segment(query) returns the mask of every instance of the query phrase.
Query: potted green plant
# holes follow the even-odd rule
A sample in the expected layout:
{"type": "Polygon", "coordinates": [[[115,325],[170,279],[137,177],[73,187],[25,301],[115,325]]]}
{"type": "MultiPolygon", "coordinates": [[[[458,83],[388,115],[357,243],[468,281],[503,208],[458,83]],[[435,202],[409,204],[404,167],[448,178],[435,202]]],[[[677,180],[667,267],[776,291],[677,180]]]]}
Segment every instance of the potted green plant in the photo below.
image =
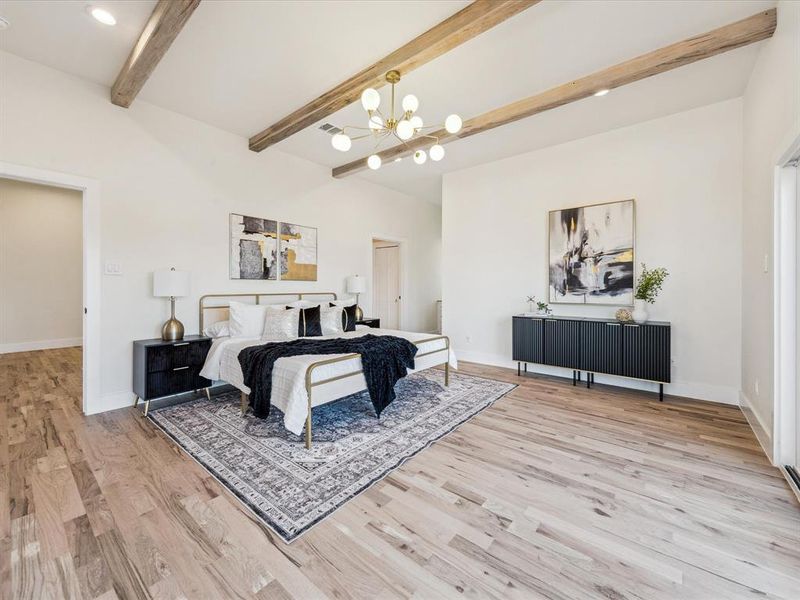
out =
{"type": "Polygon", "coordinates": [[[648,315],[646,308],[646,304],[653,304],[661,290],[663,283],[670,273],[663,267],[651,269],[646,268],[646,264],[642,263],[642,267],[634,297],[634,309],[632,316],[636,323],[643,323],[647,321],[648,315]]]}

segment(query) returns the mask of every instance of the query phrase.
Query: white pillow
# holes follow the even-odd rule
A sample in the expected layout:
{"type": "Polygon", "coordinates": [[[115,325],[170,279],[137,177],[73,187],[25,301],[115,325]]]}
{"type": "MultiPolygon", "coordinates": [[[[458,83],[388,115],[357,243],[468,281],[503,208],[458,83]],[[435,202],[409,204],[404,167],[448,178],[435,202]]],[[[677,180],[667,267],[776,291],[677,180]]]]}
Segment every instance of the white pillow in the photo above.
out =
{"type": "Polygon", "coordinates": [[[269,310],[266,314],[263,330],[261,337],[262,341],[287,341],[297,338],[299,323],[300,308],[290,308],[292,309],[274,310],[269,310]]]}
{"type": "Polygon", "coordinates": [[[227,321],[219,321],[203,329],[203,335],[213,338],[225,337],[230,335],[230,321],[226,320],[227,321]]]}
{"type": "Polygon", "coordinates": [[[266,306],[241,303],[232,300],[229,304],[229,320],[230,318],[229,328],[231,337],[258,337],[262,334],[267,310],[266,306]]]}
{"type": "Polygon", "coordinates": [[[333,307],[321,306],[320,318],[322,333],[323,336],[331,335],[335,335],[343,332],[342,321],[342,316],[343,308],[338,306],[333,307]]]}

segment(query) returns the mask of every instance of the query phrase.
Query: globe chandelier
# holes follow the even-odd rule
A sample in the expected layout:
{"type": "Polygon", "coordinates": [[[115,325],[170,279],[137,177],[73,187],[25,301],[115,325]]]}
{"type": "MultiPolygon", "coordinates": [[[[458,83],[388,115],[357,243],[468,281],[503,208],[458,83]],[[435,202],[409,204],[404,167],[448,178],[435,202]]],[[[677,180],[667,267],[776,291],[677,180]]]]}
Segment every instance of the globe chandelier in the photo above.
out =
{"type": "Polygon", "coordinates": [[[366,159],[370,169],[376,170],[381,167],[382,161],[378,151],[382,144],[393,137],[398,139],[406,146],[409,141],[427,137],[433,142],[427,152],[423,149],[415,150],[413,158],[415,163],[422,166],[427,160],[428,156],[434,161],[439,161],[444,157],[445,151],[437,136],[428,134],[425,130],[444,127],[449,134],[456,134],[462,129],[462,119],[456,114],[449,115],[443,125],[433,125],[425,126],[421,117],[417,113],[419,102],[416,96],[409,94],[403,97],[401,104],[402,111],[395,117],[395,86],[401,79],[399,71],[393,69],[386,74],[385,79],[391,86],[391,103],[388,115],[384,115],[379,108],[382,97],[375,88],[366,88],[361,95],[361,103],[368,116],[368,127],[350,126],[341,127],[341,132],[334,135],[331,140],[334,149],[344,152],[350,151],[352,141],[370,138],[375,142],[373,153],[366,159]],[[355,130],[358,135],[352,136],[348,134],[348,130],[355,130]]]}

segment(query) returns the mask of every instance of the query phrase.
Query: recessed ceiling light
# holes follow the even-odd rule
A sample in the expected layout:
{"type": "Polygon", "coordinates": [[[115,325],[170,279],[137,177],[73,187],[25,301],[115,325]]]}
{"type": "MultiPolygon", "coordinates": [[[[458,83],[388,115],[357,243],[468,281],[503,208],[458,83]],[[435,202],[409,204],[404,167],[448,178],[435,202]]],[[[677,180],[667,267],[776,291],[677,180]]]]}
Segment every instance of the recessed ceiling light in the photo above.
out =
{"type": "Polygon", "coordinates": [[[0,17],[0,30],[4,30],[10,27],[10,22],[6,19],[2,17],[0,17]]]}
{"type": "Polygon", "coordinates": [[[594,93],[594,96],[599,97],[604,96],[609,93],[610,90],[608,89],[601,89],[594,93]]]}
{"type": "Polygon", "coordinates": [[[105,25],[111,26],[116,25],[116,20],[114,16],[108,11],[104,9],[97,7],[93,7],[89,6],[87,8],[92,17],[101,23],[105,25]]]}

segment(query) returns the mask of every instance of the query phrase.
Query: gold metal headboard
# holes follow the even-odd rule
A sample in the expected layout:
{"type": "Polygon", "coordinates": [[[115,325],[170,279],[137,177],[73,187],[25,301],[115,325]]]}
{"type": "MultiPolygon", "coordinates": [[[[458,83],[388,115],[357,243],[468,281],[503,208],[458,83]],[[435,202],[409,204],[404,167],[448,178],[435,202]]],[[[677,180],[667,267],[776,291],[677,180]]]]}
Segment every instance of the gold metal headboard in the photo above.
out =
{"type": "Polygon", "coordinates": [[[299,300],[303,300],[306,297],[311,297],[330,296],[333,301],[338,299],[337,293],[331,292],[312,292],[256,293],[252,293],[208,294],[201,296],[199,300],[199,330],[202,335],[204,328],[204,323],[205,311],[212,310],[223,310],[229,308],[230,299],[235,298],[250,298],[255,299],[256,306],[261,303],[260,299],[263,297],[295,297],[299,300]],[[207,305],[207,301],[211,299],[226,300],[226,303],[216,303],[212,305],[207,305]]]}

